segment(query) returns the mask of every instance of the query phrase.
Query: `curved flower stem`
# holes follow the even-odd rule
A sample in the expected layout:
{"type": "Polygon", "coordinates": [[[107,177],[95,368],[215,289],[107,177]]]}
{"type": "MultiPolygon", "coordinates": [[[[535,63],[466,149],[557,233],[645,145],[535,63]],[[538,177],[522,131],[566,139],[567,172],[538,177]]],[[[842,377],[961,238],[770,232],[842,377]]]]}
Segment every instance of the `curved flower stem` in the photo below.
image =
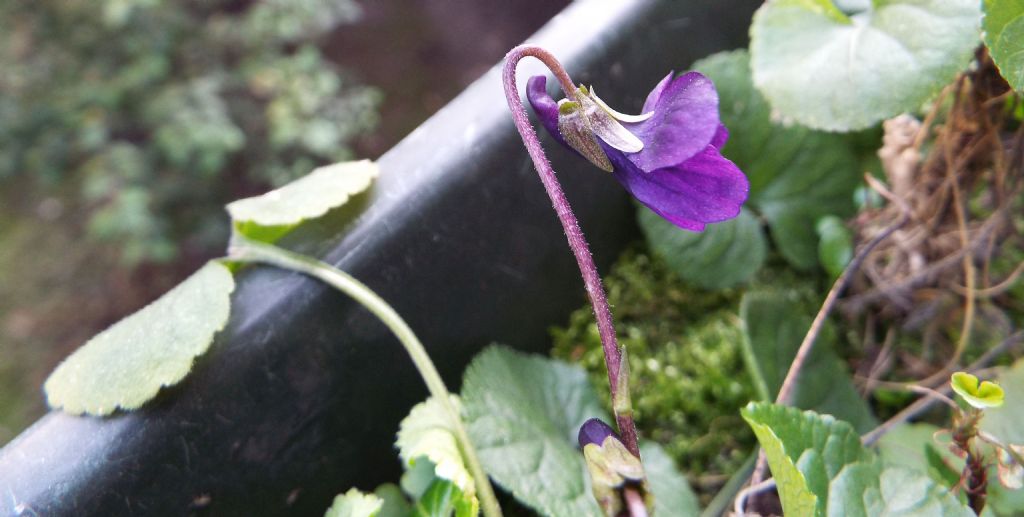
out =
{"type": "MultiPolygon", "coordinates": [[[[570,206],[532,126],[520,97],[516,83],[515,71],[520,60],[525,57],[533,57],[539,59],[554,73],[567,97],[576,98],[575,88],[571,79],[556,58],[546,50],[532,45],[519,45],[507,54],[503,71],[503,81],[505,93],[514,121],[561,223],[582,275],[587,293],[595,315],[604,353],[612,400],[618,400],[619,389],[628,390],[628,386],[619,386],[619,375],[622,358],[618,345],[609,307],[599,276],[589,249],[570,206]]],[[[631,412],[616,412],[617,427],[623,443],[633,454],[639,457],[636,431],[631,412]]]]}
{"type": "Polygon", "coordinates": [[[461,451],[474,479],[484,515],[488,517],[501,517],[502,513],[487,475],[480,463],[458,411],[452,403],[450,394],[424,347],[410,328],[395,310],[367,286],[344,272],[324,262],[268,244],[253,241],[235,234],[229,252],[229,258],[236,261],[262,263],[312,276],[348,295],[364,306],[389,328],[403,345],[423,379],[431,395],[441,403],[451,420],[461,451]]]}

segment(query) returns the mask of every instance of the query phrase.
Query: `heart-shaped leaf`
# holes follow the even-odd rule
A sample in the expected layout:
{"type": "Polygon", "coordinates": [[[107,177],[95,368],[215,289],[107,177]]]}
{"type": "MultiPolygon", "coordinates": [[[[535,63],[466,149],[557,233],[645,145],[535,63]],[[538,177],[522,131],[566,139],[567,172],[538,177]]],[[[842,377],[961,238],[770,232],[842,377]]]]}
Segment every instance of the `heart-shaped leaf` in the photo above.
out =
{"type": "Polygon", "coordinates": [[[769,0],[755,13],[751,28],[751,54],[754,82],[765,95],[778,115],[813,128],[842,131],[864,128],[903,112],[916,110],[967,66],[977,45],[981,14],[978,0],[878,0],[858,6],[861,10],[844,14],[831,0],[769,0]]]}
{"type": "Polygon", "coordinates": [[[75,414],[107,415],[117,409],[135,409],[154,397],[161,387],[174,385],[187,375],[195,358],[207,350],[216,334],[227,322],[230,311],[230,295],[234,288],[233,276],[226,266],[217,261],[211,261],[189,278],[154,302],[97,335],[63,361],[47,380],[44,387],[50,406],[75,414]]]}
{"type": "Polygon", "coordinates": [[[989,381],[980,382],[976,376],[965,372],[957,372],[951,375],[951,386],[954,392],[961,396],[967,403],[976,408],[982,409],[1002,406],[1004,402],[1004,391],[999,385],[989,381]]]}

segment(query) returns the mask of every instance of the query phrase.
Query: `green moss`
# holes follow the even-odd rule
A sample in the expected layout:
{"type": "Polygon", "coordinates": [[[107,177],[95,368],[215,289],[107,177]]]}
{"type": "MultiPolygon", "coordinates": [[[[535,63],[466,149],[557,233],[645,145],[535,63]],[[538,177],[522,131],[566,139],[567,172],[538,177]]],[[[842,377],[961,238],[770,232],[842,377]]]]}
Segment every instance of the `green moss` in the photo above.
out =
{"type": "MultiPolygon", "coordinates": [[[[703,291],[686,285],[659,260],[635,251],[628,251],[604,280],[615,317],[619,340],[628,350],[632,376],[631,389],[637,422],[641,435],[662,443],[681,468],[691,477],[729,475],[741,466],[754,443],[754,436],[739,416],[739,409],[755,397],[753,386],[744,366],[739,344],[743,336],[736,312],[742,290],[703,291]]],[[[554,329],[554,356],[578,362],[588,371],[592,381],[607,402],[609,396],[600,341],[590,308],[586,306],[573,313],[567,328],[554,329]]]]}

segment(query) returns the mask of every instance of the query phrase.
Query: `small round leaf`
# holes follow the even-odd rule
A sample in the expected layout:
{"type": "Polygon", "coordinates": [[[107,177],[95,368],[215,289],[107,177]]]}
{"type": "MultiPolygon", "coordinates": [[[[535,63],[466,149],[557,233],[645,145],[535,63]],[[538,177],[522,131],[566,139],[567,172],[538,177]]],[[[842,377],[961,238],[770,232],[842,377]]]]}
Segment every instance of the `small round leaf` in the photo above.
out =
{"type": "Polygon", "coordinates": [[[951,377],[951,386],[954,392],[961,396],[967,403],[976,408],[981,409],[1002,406],[1005,398],[1003,389],[997,384],[989,381],[984,381],[979,383],[979,379],[974,375],[964,372],[956,372],[951,377]]]}

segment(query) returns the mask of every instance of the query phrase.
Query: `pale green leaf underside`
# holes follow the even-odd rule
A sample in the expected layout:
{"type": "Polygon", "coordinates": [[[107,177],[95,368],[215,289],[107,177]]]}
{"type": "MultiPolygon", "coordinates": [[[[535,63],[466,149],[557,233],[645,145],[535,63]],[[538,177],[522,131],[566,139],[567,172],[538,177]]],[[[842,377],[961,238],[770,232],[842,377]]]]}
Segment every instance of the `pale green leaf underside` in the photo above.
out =
{"type": "Polygon", "coordinates": [[[383,505],[383,500],[374,494],[365,494],[354,488],[344,494],[336,496],[331,507],[326,512],[325,517],[373,517],[377,516],[383,505]]]}
{"type": "Polygon", "coordinates": [[[266,242],[274,241],[300,222],[322,216],[330,210],[344,205],[352,195],[358,194],[368,188],[379,173],[377,163],[367,160],[333,164],[318,168],[309,174],[282,187],[259,196],[238,200],[227,205],[227,209],[238,231],[250,238],[266,242]]]}
{"type": "Polygon", "coordinates": [[[983,0],[984,15],[983,22],[983,38],[990,51],[990,55],[1002,74],[1014,89],[1019,91],[1024,89],[1024,0],[983,0]]]}
{"type": "Polygon", "coordinates": [[[751,29],[751,49],[754,83],[765,95],[778,115],[814,128],[837,131],[865,128],[879,121],[906,111],[914,111],[936,93],[967,65],[978,42],[981,9],[976,0],[897,0],[875,1],[872,9],[840,19],[836,10],[823,7],[829,0],[769,0],[755,14],[751,29]]]}
{"type": "Polygon", "coordinates": [[[154,302],[97,335],[63,361],[47,380],[44,387],[50,406],[75,414],[107,415],[118,409],[135,409],[154,397],[161,387],[174,385],[187,375],[195,358],[207,350],[216,334],[227,322],[230,311],[230,295],[234,288],[234,279],[227,267],[216,261],[211,261],[189,278],[154,302]]]}
{"type": "Polygon", "coordinates": [[[767,243],[757,219],[744,208],[736,218],[709,226],[702,232],[693,232],[680,229],[645,207],[638,208],[638,223],[654,252],[662,256],[668,265],[685,280],[708,289],[727,288],[748,280],[763,265],[767,252],[767,243]]]}
{"type": "MultiPolygon", "coordinates": [[[[440,401],[432,397],[413,407],[409,414],[401,422],[396,443],[401,458],[408,465],[412,465],[418,458],[425,457],[435,465],[434,473],[437,477],[451,481],[469,498],[475,498],[475,484],[464,463],[454,432],[454,426],[440,401]]],[[[451,395],[451,402],[457,408],[462,407],[458,396],[451,395]]]]}
{"type": "Polygon", "coordinates": [[[601,512],[592,495],[583,459],[576,442],[579,427],[590,417],[606,418],[596,394],[582,369],[562,362],[522,354],[503,347],[492,346],[480,353],[465,371],[462,394],[469,434],[485,470],[496,482],[509,491],[520,501],[544,515],[600,516],[601,512]]]}
{"type": "Polygon", "coordinates": [[[812,269],[818,264],[818,237],[811,222],[827,215],[847,216],[854,212],[853,193],[860,181],[860,171],[849,143],[840,135],[814,131],[799,125],[780,125],[771,120],[771,109],[762,95],[754,87],[751,79],[749,57],[746,51],[734,51],[715,54],[694,64],[694,69],[703,73],[715,82],[719,92],[722,123],[733,130],[722,154],[736,163],[747,175],[750,182],[750,196],[748,204],[768,223],[773,241],[781,254],[792,265],[800,269],[812,269]]]}

